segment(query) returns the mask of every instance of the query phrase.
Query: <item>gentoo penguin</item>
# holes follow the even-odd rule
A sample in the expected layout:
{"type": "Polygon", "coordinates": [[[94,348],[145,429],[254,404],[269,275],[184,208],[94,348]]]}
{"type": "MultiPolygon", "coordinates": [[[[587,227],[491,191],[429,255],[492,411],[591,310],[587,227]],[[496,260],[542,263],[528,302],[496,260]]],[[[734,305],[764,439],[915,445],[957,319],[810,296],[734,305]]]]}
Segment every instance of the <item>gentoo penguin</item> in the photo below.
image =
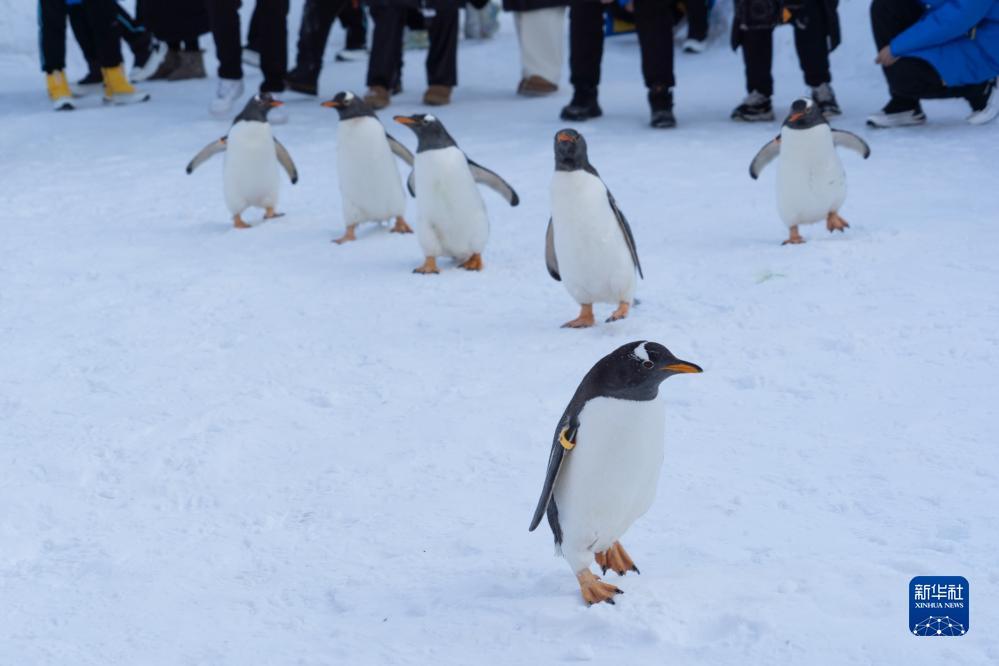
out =
{"type": "Polygon", "coordinates": [[[628,223],[612,195],[588,160],[586,143],[582,135],[571,129],[563,129],[555,134],[555,168],[551,188],[551,217],[547,227],[545,255],[548,272],[555,280],[563,282],[572,297],[580,304],[581,310],[577,318],[562,326],[576,329],[594,325],[593,306],[594,302],[616,304],[617,308],[606,321],[612,322],[626,317],[633,300],[636,283],[636,270],[640,277],[642,272],[633,235],[628,223]]]}
{"type": "Polygon", "coordinates": [[[751,162],[749,170],[752,178],[757,179],[763,168],[779,155],[780,161],[777,180],[778,213],[791,232],[784,244],[798,244],[806,242],[797,229],[799,225],[815,223],[824,219],[830,232],[837,230],[843,232],[849,225],[838,213],[846,197],[845,173],[835,148],[839,146],[856,151],[866,159],[870,154],[870,148],[861,138],[847,131],[831,129],[819,108],[811,99],[801,98],[794,102],[778,136],[763,147],[751,162]]]}
{"type": "Polygon", "coordinates": [[[462,268],[475,271],[481,270],[483,265],[481,256],[488,238],[489,226],[484,202],[476,186],[476,181],[489,186],[506,199],[511,206],[519,205],[519,197],[509,184],[496,174],[471,160],[463,153],[438,119],[430,114],[418,114],[410,116],[395,116],[393,120],[410,128],[418,136],[418,146],[413,169],[407,181],[408,190],[419,202],[420,217],[416,234],[425,255],[425,263],[414,270],[414,274],[438,274],[436,258],[443,255],[457,258],[462,268]]]}
{"type": "Polygon", "coordinates": [[[337,109],[340,121],[337,132],[337,162],[344,219],[346,230],[342,237],[333,241],[339,244],[355,240],[355,231],[358,223],[394,219],[394,226],[389,231],[399,233],[413,233],[404,218],[406,202],[401,180],[393,158],[393,154],[412,167],[414,160],[412,153],[386,131],[371,108],[362,99],[351,92],[338,92],[332,100],[323,102],[322,106],[337,109]]]}
{"type": "Polygon", "coordinates": [[[679,359],[659,343],[640,340],[623,345],[597,362],[582,380],[556,427],[542,493],[529,528],[532,532],[546,513],[557,549],[567,561],[578,580],[584,601],[589,604],[604,601],[613,604],[613,597],[622,590],[601,580],[589,570],[592,557],[606,574],[608,568],[621,575],[638,569],[618,541],[633,523],[649,509],[654,499],[664,455],[665,405],[657,399],[660,382],[675,374],[703,372],[699,366],[679,359]]]}
{"type": "Polygon", "coordinates": [[[266,117],[270,109],[284,104],[265,93],[261,93],[250,99],[243,110],[235,119],[227,135],[203,148],[186,167],[188,175],[201,164],[217,153],[225,151],[224,174],[224,195],[236,228],[249,228],[240,215],[249,207],[254,206],[265,209],[265,220],[280,216],[275,211],[279,190],[278,163],[284,168],[293,184],[298,182],[297,170],[288,151],[273,135],[266,117]]]}

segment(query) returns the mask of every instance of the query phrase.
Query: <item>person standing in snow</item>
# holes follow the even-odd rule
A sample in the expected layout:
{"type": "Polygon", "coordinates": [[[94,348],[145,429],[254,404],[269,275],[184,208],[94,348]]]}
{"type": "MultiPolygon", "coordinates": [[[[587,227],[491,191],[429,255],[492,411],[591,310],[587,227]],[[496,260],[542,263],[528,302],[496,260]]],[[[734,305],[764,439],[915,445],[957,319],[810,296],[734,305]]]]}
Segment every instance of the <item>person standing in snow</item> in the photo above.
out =
{"type": "MultiPolygon", "coordinates": [[[[664,0],[633,0],[635,22],[640,46],[642,71],[651,110],[650,126],[657,128],[673,128],[676,124],[673,108],[673,87],[675,82],[673,66],[673,7],[664,0]]],[[[613,0],[570,0],[570,80],[574,88],[571,102],[561,110],[561,120],[577,122],[601,116],[602,110],[598,103],[598,91],[604,39],[604,13],[613,0]]]]}
{"type": "Polygon", "coordinates": [[[503,0],[503,9],[513,13],[519,45],[522,74],[516,93],[526,96],[542,96],[557,92],[562,70],[565,14],[568,0],[503,0]]]}
{"type": "Polygon", "coordinates": [[[157,40],[154,49],[159,56],[150,60],[159,63],[153,67],[146,67],[139,76],[133,68],[133,80],[164,80],[173,81],[206,78],[203,56],[200,46],[200,36],[211,30],[205,0],[138,0],[136,14],[139,19],[149,27],[157,40]]]}
{"type": "Polygon", "coordinates": [[[891,96],[887,106],[866,120],[870,126],[882,128],[924,124],[926,120],[919,99],[964,98],[973,110],[967,121],[973,124],[984,124],[999,116],[999,95],[996,91],[996,78],[999,74],[999,0],[873,0],[870,11],[875,43],[879,51],[875,62],[882,66],[891,96]]]}
{"type": "Polygon", "coordinates": [[[322,58],[332,26],[338,16],[347,29],[345,55],[338,54],[337,59],[359,59],[365,54],[366,40],[366,30],[364,22],[364,13],[357,0],[306,0],[303,10],[297,45],[296,66],[287,74],[286,83],[291,90],[301,93],[314,96],[318,94],[318,80],[322,66],[322,58]]]}
{"type": "Polygon", "coordinates": [[[81,35],[89,35],[93,40],[94,58],[100,68],[105,101],[117,105],[148,101],[149,95],[132,87],[125,72],[116,20],[117,4],[111,0],[39,0],[38,8],[40,53],[42,70],[45,74],[48,94],[55,110],[70,110],[74,108],[73,96],[65,72],[67,6],[81,5],[89,32],[83,28],[81,35]]]}
{"type": "Polygon", "coordinates": [[[771,100],[773,89],[772,67],[773,51],[772,33],[775,27],[783,23],[792,23],[796,50],[806,84],[811,88],[811,96],[827,119],[841,113],[831,85],[829,53],[840,44],[840,30],[837,10],[838,0],[735,0],[735,11],[730,42],[734,51],[741,46],[745,68],[747,96],[742,103],[733,110],[731,118],[743,121],[772,121],[774,117],[771,100]]]}
{"type": "MultiPolygon", "coordinates": [[[[206,0],[219,64],[218,71],[219,82],[216,93],[210,104],[210,112],[217,117],[228,117],[234,106],[244,93],[242,63],[241,28],[239,12],[242,0],[206,0]]],[[[268,93],[276,99],[285,89],[285,76],[287,72],[287,16],[289,8],[289,0],[257,0],[255,14],[259,14],[260,67],[264,77],[260,87],[260,93],[268,93]]],[[[287,123],[288,117],[283,107],[277,107],[269,114],[268,121],[273,124],[287,123]]]]}

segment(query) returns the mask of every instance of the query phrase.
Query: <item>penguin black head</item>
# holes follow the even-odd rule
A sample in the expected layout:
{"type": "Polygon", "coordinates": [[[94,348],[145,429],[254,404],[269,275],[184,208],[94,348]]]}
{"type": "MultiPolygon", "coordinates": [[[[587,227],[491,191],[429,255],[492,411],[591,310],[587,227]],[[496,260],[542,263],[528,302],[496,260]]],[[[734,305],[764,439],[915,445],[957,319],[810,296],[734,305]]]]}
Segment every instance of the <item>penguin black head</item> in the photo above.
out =
{"type": "Polygon", "coordinates": [[[321,103],[321,106],[336,109],[341,120],[344,120],[361,117],[376,117],[375,113],[367,103],[360,97],[349,91],[340,91],[332,99],[321,103]]]}
{"type": "Polygon", "coordinates": [[[574,129],[566,128],[557,132],[554,139],[555,167],[557,171],[571,171],[585,169],[589,166],[586,141],[583,136],[574,129]]]}
{"type": "Polygon", "coordinates": [[[282,106],[284,102],[274,99],[269,93],[260,93],[250,99],[244,108],[235,119],[234,123],[241,121],[248,121],[267,122],[267,115],[270,110],[275,107],[282,106]]]}
{"type": "Polygon", "coordinates": [[[395,121],[406,126],[414,132],[418,139],[417,152],[445,148],[457,145],[439,120],[431,114],[415,114],[410,116],[393,116],[395,121]]]}
{"type": "Polygon", "coordinates": [[[795,129],[808,129],[827,122],[817,104],[809,98],[799,98],[792,103],[790,113],[782,125],[795,129]]]}
{"type": "Polygon", "coordinates": [[[647,341],[636,341],[623,345],[602,359],[595,365],[588,380],[595,382],[594,390],[597,395],[633,400],[652,400],[657,396],[660,383],[674,374],[701,373],[702,369],[698,365],[678,359],[665,347],[658,343],[647,341]]]}

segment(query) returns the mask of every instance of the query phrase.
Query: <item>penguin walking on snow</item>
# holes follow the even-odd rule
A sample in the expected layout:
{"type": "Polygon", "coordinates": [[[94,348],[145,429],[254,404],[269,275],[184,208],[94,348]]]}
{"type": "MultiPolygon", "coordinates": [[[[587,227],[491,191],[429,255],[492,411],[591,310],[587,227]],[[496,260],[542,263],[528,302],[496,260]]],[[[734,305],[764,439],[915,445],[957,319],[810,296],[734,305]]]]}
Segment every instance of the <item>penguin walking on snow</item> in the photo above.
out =
{"type": "Polygon", "coordinates": [[[410,116],[395,116],[393,120],[410,128],[418,136],[418,146],[413,169],[407,181],[408,190],[419,202],[420,218],[416,234],[425,255],[425,263],[414,270],[414,274],[438,274],[436,262],[437,256],[449,256],[457,259],[465,270],[480,271],[483,265],[481,256],[489,235],[489,225],[484,202],[476,186],[477,182],[494,189],[512,206],[519,205],[519,197],[510,185],[495,173],[471,160],[463,153],[438,119],[430,114],[418,114],[410,116]]]}
{"type": "Polygon", "coordinates": [[[562,281],[570,294],[580,305],[580,315],[562,326],[573,328],[589,327],[594,324],[593,303],[608,303],[618,305],[606,322],[616,321],[626,317],[633,301],[636,284],[636,272],[643,277],[633,234],[627,221],[610,192],[588,160],[586,143],[582,135],[571,129],[564,129],[555,134],[555,168],[551,188],[552,214],[547,227],[545,256],[548,272],[556,281],[562,281]]]}
{"type": "Polygon", "coordinates": [[[818,107],[811,99],[801,98],[794,102],[778,136],[763,147],[754,158],[749,169],[752,178],[757,179],[765,166],[779,156],[780,160],[777,181],[778,210],[783,221],[789,228],[789,238],[782,244],[800,244],[805,242],[798,229],[799,225],[814,223],[825,219],[828,231],[843,231],[850,226],[838,213],[846,198],[845,172],[835,148],[839,146],[856,151],[866,159],[870,154],[870,148],[864,140],[852,133],[831,128],[818,107]]]}
{"type": "Polygon", "coordinates": [[[344,219],[346,230],[342,237],[333,241],[339,244],[356,240],[355,231],[359,223],[394,219],[394,225],[389,231],[396,233],[413,233],[404,218],[406,202],[401,180],[393,158],[393,154],[412,167],[414,160],[412,153],[386,131],[369,105],[352,92],[338,92],[332,100],[323,102],[322,106],[336,109],[340,120],[337,132],[337,164],[344,219]]]}
{"type": "Polygon", "coordinates": [[[273,108],[284,104],[265,92],[250,99],[243,110],[235,119],[227,135],[207,146],[198,153],[186,167],[186,171],[189,175],[199,166],[217,153],[225,152],[223,176],[225,200],[233,218],[234,228],[249,228],[241,216],[246,209],[253,206],[265,209],[265,220],[280,216],[275,210],[277,204],[280,184],[278,165],[284,168],[293,184],[298,182],[297,170],[288,151],[273,135],[267,119],[268,112],[273,108]]]}
{"type": "Polygon", "coordinates": [[[618,541],[636,519],[643,515],[653,502],[664,457],[665,406],[657,399],[660,382],[677,373],[702,373],[700,366],[678,359],[661,344],[639,340],[622,346],[597,362],[581,382],[556,427],[542,493],[529,529],[533,531],[546,513],[557,547],[577,578],[584,601],[589,604],[605,601],[612,604],[614,595],[623,592],[615,586],[601,581],[589,568],[593,558],[605,574],[608,568],[620,575],[639,570],[618,541]]]}

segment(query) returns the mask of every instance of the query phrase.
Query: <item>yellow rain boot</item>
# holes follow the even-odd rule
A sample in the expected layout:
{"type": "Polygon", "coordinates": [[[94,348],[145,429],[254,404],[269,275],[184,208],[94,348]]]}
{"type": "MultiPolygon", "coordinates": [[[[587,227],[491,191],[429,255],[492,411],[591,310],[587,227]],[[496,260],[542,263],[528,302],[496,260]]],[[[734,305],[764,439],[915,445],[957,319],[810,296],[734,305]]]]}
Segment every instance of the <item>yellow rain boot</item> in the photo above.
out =
{"type": "Polygon", "coordinates": [[[149,93],[135,89],[126,77],[123,63],[110,68],[101,68],[104,85],[104,102],[119,105],[130,104],[147,101],[150,97],[149,93]]]}
{"type": "Polygon", "coordinates": [[[54,110],[72,110],[74,107],[72,100],[72,94],[67,81],[64,70],[59,70],[46,74],[46,81],[48,93],[53,105],[54,110]]]}

